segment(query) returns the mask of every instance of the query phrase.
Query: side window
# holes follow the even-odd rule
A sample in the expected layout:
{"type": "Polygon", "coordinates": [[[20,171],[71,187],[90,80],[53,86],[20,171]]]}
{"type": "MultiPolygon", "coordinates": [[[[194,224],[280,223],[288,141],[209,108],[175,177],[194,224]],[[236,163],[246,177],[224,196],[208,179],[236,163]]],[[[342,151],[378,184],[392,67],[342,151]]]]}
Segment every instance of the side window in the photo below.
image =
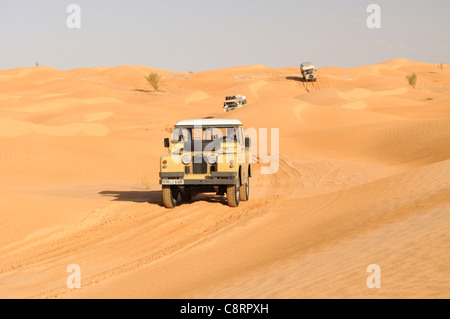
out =
{"type": "Polygon", "coordinates": [[[213,133],[212,130],[214,129],[210,128],[207,128],[204,133],[203,138],[205,140],[212,140],[213,133]]]}
{"type": "Polygon", "coordinates": [[[191,135],[189,130],[185,129],[182,130],[183,140],[186,141],[190,141],[191,139],[191,135]]]}
{"type": "Polygon", "coordinates": [[[227,129],[227,137],[230,141],[235,140],[236,140],[237,136],[237,133],[235,129],[236,128],[230,127],[228,128],[227,129]]]}
{"type": "Polygon", "coordinates": [[[237,131],[237,139],[239,144],[243,145],[244,141],[243,136],[242,127],[239,127],[237,131]]]}
{"type": "Polygon", "coordinates": [[[185,129],[177,128],[173,131],[172,137],[172,141],[175,142],[183,141],[186,137],[186,131],[185,129]]]}

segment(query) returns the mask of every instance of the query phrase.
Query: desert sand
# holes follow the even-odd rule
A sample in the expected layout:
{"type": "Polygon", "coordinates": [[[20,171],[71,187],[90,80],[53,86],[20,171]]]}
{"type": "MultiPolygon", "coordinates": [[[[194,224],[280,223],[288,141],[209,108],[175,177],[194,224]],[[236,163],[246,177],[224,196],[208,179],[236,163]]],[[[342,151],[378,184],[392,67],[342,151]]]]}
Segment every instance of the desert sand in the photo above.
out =
{"type": "Polygon", "coordinates": [[[351,68],[328,67],[319,69],[317,83],[303,83],[297,67],[274,69],[260,65],[244,66],[194,73],[175,72],[140,66],[86,68],[63,71],[43,66],[0,71],[0,298],[450,298],[450,67],[397,59],[378,64],[351,68]],[[197,195],[191,203],[182,203],[173,210],[163,208],[159,180],[159,157],[167,152],[162,143],[175,123],[181,120],[206,117],[239,119],[246,128],[280,128],[280,167],[275,174],[261,175],[262,162],[254,165],[249,201],[230,209],[223,197],[210,194],[197,195]],[[227,113],[222,112],[224,97],[236,94],[246,95],[249,105],[227,113]],[[381,288],[369,289],[366,284],[370,264],[379,264],[381,271],[381,288]],[[81,270],[81,289],[69,289],[67,266],[78,264],[81,270]],[[151,72],[159,72],[164,82],[161,92],[154,92],[144,77],[151,72]],[[418,77],[416,88],[410,86],[404,77],[414,71],[418,77]]]}

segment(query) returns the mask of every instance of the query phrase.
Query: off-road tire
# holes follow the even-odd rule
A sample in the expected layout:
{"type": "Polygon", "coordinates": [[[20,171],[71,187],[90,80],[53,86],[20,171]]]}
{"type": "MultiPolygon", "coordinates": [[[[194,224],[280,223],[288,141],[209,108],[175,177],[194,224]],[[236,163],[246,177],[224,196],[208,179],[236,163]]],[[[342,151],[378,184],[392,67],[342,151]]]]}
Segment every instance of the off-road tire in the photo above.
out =
{"type": "Polygon", "coordinates": [[[228,206],[232,207],[236,207],[239,205],[240,195],[240,188],[239,184],[235,185],[231,185],[227,186],[227,200],[228,206]]]}
{"type": "Polygon", "coordinates": [[[243,183],[240,187],[240,201],[247,201],[249,197],[249,177],[247,176],[245,183],[243,183]]]}
{"type": "Polygon", "coordinates": [[[175,208],[177,203],[177,193],[171,186],[163,185],[162,188],[163,204],[165,208],[175,208]]]}

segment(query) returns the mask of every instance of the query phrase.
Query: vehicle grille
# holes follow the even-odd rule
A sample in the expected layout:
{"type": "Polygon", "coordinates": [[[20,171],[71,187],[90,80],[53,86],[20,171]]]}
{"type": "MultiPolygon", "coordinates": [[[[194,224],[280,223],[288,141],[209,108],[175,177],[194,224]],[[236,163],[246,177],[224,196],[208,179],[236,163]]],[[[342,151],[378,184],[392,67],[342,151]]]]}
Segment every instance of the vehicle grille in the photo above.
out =
{"type": "Polygon", "coordinates": [[[218,149],[220,145],[220,141],[204,140],[200,141],[195,141],[194,143],[190,141],[184,142],[184,147],[183,147],[186,152],[191,151],[204,151],[207,146],[209,146],[209,151],[211,151],[214,149],[218,149]]]}
{"type": "Polygon", "coordinates": [[[207,172],[207,164],[204,159],[203,155],[200,154],[198,155],[193,156],[192,160],[193,174],[206,174],[207,172]]]}

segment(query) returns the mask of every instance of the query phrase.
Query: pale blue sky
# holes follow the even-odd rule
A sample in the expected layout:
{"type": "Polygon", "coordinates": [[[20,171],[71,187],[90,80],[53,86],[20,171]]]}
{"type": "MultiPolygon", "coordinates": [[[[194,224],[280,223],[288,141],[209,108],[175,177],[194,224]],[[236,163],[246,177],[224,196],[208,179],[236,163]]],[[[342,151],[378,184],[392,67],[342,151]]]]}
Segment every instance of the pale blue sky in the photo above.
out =
{"type": "Polygon", "coordinates": [[[368,64],[373,64],[400,57],[423,62],[450,64],[450,0],[413,0],[403,1],[381,0],[306,0],[228,0],[224,1],[210,0],[69,0],[18,0],[12,1],[0,0],[0,68],[12,68],[24,66],[34,66],[35,62],[63,70],[81,67],[130,65],[142,65],[178,71],[199,71],[243,65],[260,64],[275,68],[286,67],[297,67],[301,62],[310,61],[320,67],[331,66],[350,67],[368,64]],[[66,9],[71,2],[81,6],[81,29],[69,29],[66,25],[67,14],[66,9]],[[374,3],[381,6],[381,29],[369,29],[366,25],[368,5],[374,3]]]}

